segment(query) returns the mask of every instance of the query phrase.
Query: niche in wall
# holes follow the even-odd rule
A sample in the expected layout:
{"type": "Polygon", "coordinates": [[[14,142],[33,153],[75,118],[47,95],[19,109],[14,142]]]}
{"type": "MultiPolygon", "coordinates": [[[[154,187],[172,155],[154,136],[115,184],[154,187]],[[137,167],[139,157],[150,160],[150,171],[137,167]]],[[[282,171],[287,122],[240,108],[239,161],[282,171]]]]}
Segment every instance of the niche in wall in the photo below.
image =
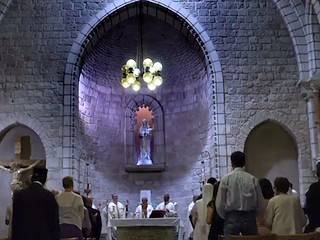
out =
{"type": "Polygon", "coordinates": [[[299,191],[298,153],[296,143],[292,135],[281,125],[274,121],[267,121],[258,125],[251,131],[246,140],[245,147],[245,151],[247,158],[247,163],[246,167],[249,172],[259,178],[268,178],[272,183],[276,177],[287,177],[292,184],[295,190],[299,191]]]}

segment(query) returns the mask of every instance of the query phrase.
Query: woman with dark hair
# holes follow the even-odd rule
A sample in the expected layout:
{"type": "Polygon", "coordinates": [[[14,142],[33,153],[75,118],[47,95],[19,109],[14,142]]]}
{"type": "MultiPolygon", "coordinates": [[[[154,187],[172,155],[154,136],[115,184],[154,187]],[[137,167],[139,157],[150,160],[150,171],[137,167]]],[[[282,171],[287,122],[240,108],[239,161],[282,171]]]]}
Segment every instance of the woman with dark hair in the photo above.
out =
{"type": "Polygon", "coordinates": [[[223,235],[224,225],[224,221],[218,214],[215,207],[215,201],[217,194],[220,182],[216,182],[214,185],[213,191],[213,195],[212,200],[208,203],[207,208],[207,218],[206,220],[208,224],[211,224],[210,229],[209,235],[208,236],[208,240],[217,240],[219,239],[219,235],[223,235]]]}
{"type": "Polygon", "coordinates": [[[274,193],[273,188],[271,183],[268,179],[264,178],[260,179],[259,178],[259,183],[264,199],[267,200],[271,199],[274,195],[274,193]]]}
{"type": "MultiPolygon", "coordinates": [[[[268,202],[274,195],[274,193],[273,188],[271,183],[268,179],[264,178],[260,179],[259,178],[259,183],[262,193],[264,200],[263,204],[265,209],[268,204],[268,202]]],[[[265,235],[270,234],[270,230],[265,226],[264,219],[264,213],[257,217],[257,222],[258,234],[261,235],[265,235]]]]}

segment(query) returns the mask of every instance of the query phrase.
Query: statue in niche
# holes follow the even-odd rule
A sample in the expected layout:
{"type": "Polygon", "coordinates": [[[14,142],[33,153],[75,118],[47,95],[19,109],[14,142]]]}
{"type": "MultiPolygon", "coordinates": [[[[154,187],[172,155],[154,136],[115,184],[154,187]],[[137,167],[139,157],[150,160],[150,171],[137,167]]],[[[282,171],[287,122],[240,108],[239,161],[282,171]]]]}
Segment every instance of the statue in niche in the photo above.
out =
{"type": "Polygon", "coordinates": [[[141,138],[140,145],[140,151],[138,159],[137,165],[152,165],[151,154],[151,144],[152,132],[153,128],[150,127],[148,122],[146,119],[142,119],[141,126],[139,130],[139,137],[141,138]]]}

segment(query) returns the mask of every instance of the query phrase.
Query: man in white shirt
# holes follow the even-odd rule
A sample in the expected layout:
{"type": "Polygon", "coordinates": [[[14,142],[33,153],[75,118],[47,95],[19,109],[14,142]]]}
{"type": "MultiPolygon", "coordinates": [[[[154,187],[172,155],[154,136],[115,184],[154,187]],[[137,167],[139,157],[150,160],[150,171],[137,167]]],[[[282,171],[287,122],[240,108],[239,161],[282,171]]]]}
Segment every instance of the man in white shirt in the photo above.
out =
{"type": "Polygon", "coordinates": [[[110,220],[113,219],[124,219],[126,211],[124,205],[118,201],[118,195],[114,193],[114,194],[111,195],[112,199],[112,201],[108,204],[107,209],[104,210],[107,211],[107,225],[108,231],[110,238],[108,239],[116,239],[116,228],[112,227],[111,224],[110,220]]]}
{"type": "Polygon", "coordinates": [[[238,151],[231,154],[231,160],[233,171],[221,179],[221,181],[216,200],[216,209],[219,215],[225,220],[224,225],[224,236],[243,234],[241,235],[253,235],[257,234],[257,230],[256,219],[257,213],[262,213],[263,209],[263,198],[259,184],[256,178],[244,170],[245,164],[245,153],[238,151]]]}
{"type": "MultiPolygon", "coordinates": [[[[125,218],[125,209],[124,205],[120,202],[118,200],[118,195],[114,193],[113,195],[112,193],[112,200],[108,205],[108,218],[109,222],[110,223],[110,219],[121,219],[125,218]]],[[[109,226],[111,225],[109,223],[109,226]]]]}
{"type": "Polygon", "coordinates": [[[156,208],[156,210],[161,210],[166,211],[166,216],[171,217],[176,215],[176,211],[174,203],[170,202],[170,196],[169,194],[165,194],[163,198],[165,200],[159,204],[156,208]]]}
{"type": "Polygon", "coordinates": [[[136,218],[149,218],[150,215],[153,210],[153,207],[149,204],[148,203],[148,199],[144,197],[143,199],[142,197],[142,203],[138,206],[137,207],[135,213],[136,218]]]}
{"type": "Polygon", "coordinates": [[[59,208],[59,218],[61,233],[61,237],[65,238],[78,237],[82,237],[82,224],[84,217],[84,204],[81,196],[73,192],[73,179],[71,176],[63,177],[62,183],[65,191],[56,196],[56,200],[58,204],[59,208]]]}

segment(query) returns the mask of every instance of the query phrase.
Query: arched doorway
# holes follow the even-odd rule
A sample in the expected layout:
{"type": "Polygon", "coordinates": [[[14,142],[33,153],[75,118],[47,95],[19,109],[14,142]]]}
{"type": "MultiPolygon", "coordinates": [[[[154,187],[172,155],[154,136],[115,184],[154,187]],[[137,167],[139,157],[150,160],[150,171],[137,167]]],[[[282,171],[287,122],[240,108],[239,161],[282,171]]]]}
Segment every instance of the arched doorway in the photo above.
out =
{"type": "MultiPolygon", "coordinates": [[[[46,160],[46,155],[44,146],[40,138],[37,133],[30,128],[24,125],[20,124],[15,124],[9,126],[3,130],[0,134],[0,164],[3,166],[8,166],[12,161],[16,161],[18,158],[22,161],[26,161],[28,165],[33,160],[46,160]]],[[[6,207],[11,205],[11,196],[10,183],[12,178],[11,173],[0,169],[0,188],[1,190],[0,201],[3,205],[0,209],[0,218],[4,220],[6,212],[6,207]]],[[[8,229],[4,224],[0,224],[0,238],[7,235],[8,229]]],[[[32,174],[32,170],[28,170],[27,172],[24,172],[22,177],[25,181],[25,179],[29,179],[31,174],[32,174]]],[[[40,166],[45,166],[45,161],[41,161],[40,166]]]]}
{"type": "Polygon", "coordinates": [[[287,177],[297,191],[299,191],[298,153],[297,146],[295,140],[286,129],[275,121],[265,121],[254,128],[247,137],[245,144],[245,152],[247,156],[247,171],[259,178],[268,178],[272,183],[275,178],[280,176],[287,177]]]}

